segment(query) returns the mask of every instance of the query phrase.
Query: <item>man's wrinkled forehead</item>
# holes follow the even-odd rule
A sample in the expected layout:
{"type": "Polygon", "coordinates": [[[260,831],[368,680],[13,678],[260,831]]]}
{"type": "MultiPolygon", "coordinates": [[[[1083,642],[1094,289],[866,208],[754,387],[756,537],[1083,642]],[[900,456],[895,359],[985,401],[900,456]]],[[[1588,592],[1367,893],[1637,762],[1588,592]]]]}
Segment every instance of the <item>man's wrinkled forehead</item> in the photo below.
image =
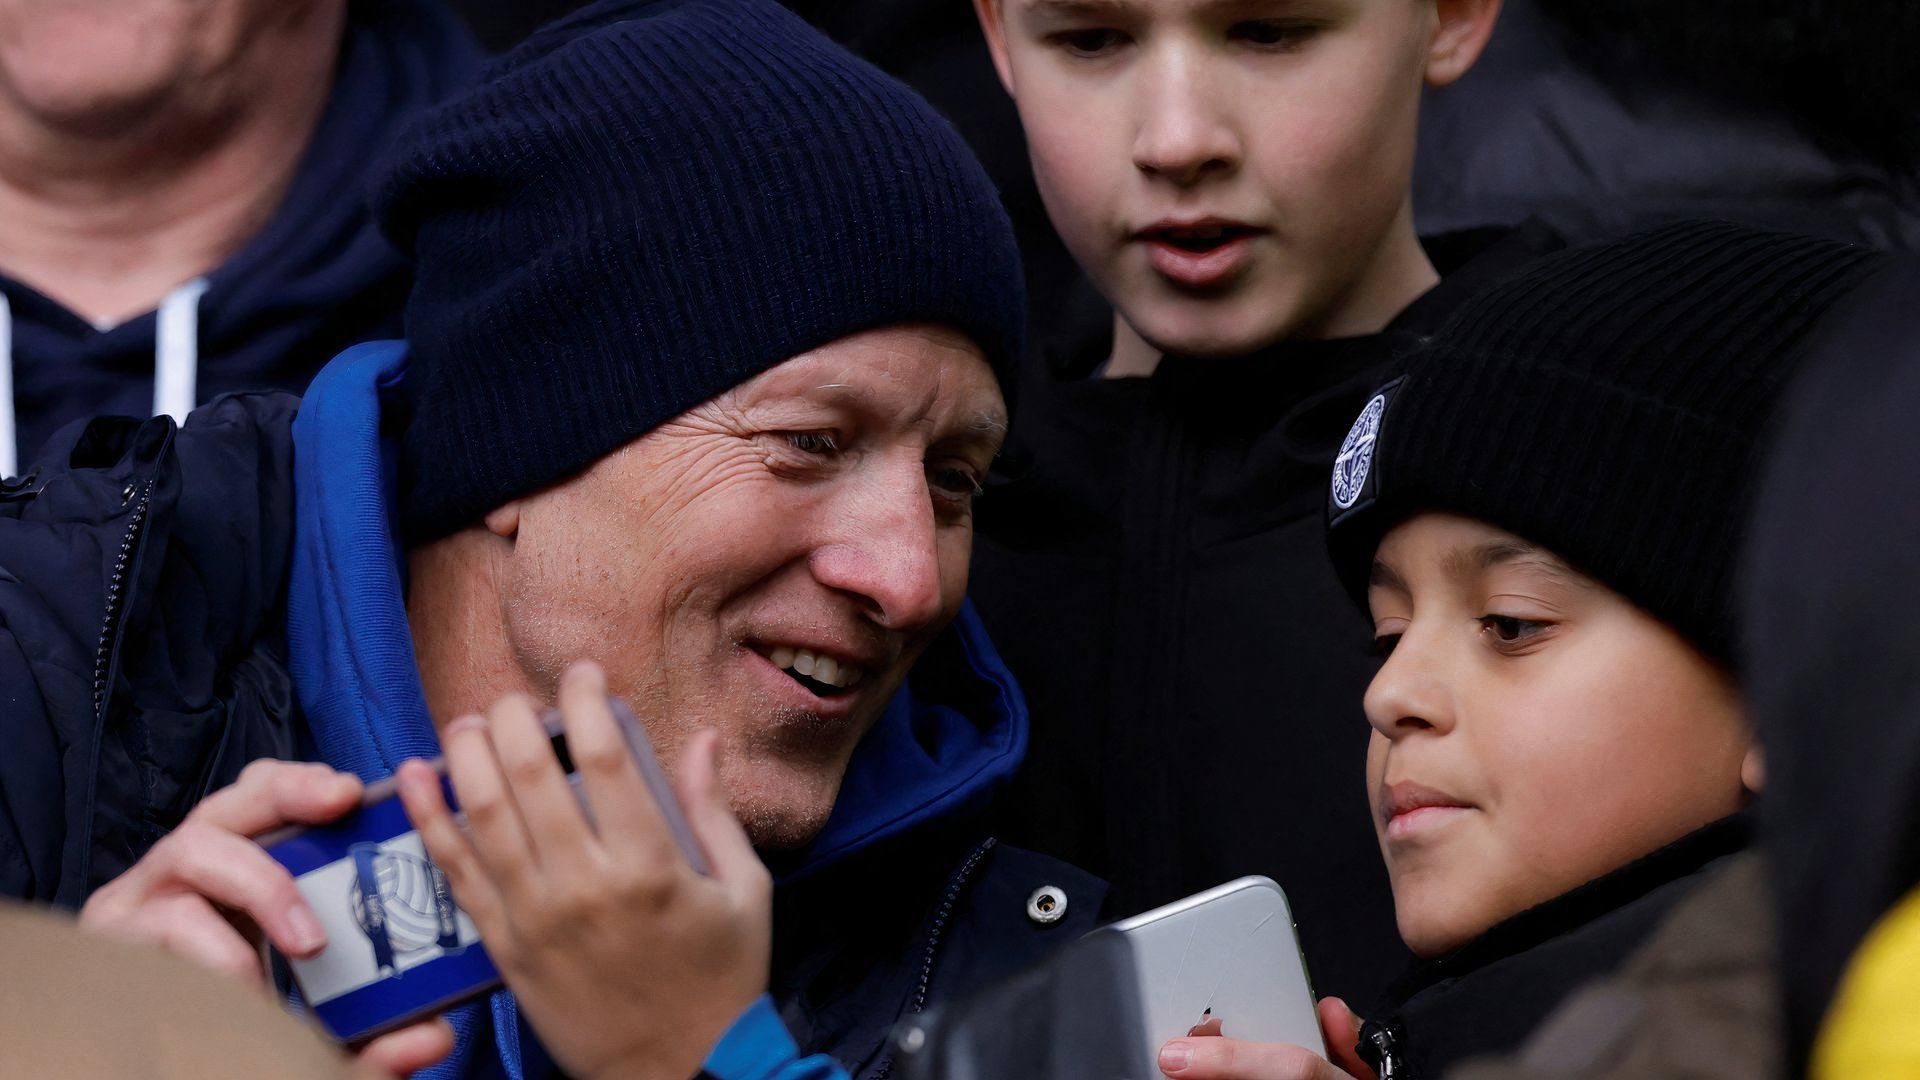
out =
{"type": "Polygon", "coordinates": [[[931,424],[937,428],[936,438],[968,438],[999,444],[1008,428],[1008,415],[996,379],[976,350],[962,339],[916,339],[893,336],[847,339],[786,361],[723,395],[734,408],[772,418],[786,416],[799,423],[810,410],[853,417],[875,424],[902,427],[931,424]]]}

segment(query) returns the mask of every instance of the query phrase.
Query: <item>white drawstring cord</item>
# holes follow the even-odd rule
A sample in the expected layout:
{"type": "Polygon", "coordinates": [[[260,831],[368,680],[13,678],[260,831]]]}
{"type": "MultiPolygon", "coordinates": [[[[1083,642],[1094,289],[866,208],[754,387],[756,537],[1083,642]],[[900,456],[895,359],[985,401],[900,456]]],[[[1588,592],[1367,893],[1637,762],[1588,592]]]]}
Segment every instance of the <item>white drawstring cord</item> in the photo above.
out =
{"type": "MultiPolygon", "coordinates": [[[[198,304],[208,285],[201,277],[174,290],[163,301],[157,314],[154,413],[169,415],[181,423],[197,403],[198,304]]],[[[17,422],[13,385],[13,323],[10,304],[4,294],[0,292],[0,477],[14,477],[18,472],[17,422]]]]}
{"type": "Polygon", "coordinates": [[[196,278],[167,294],[158,309],[156,328],[156,363],[153,414],[170,416],[181,425],[197,403],[198,302],[207,289],[206,278],[196,278]]]}
{"type": "Polygon", "coordinates": [[[17,446],[15,408],[13,389],[12,319],[10,305],[4,293],[0,293],[0,477],[13,477],[17,472],[17,446]]]}

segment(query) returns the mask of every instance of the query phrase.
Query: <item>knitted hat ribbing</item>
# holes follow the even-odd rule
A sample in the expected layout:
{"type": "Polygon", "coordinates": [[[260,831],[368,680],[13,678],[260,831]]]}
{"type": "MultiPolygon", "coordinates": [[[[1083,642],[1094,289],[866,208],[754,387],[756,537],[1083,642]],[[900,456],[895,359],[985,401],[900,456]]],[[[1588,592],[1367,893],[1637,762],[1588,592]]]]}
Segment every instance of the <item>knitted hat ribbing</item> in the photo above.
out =
{"type": "Polygon", "coordinates": [[[1730,587],[1759,465],[1760,443],[1805,333],[1876,261],[1868,249],[1714,222],[1692,222],[1549,257],[1469,300],[1438,333],[1404,359],[1367,406],[1342,449],[1329,498],[1329,546],[1345,586],[1364,609],[1372,559],[1385,531],[1412,514],[1436,508],[1480,519],[1548,548],[1681,631],[1711,656],[1729,658],[1734,637],[1730,587]]]}
{"type": "Polygon", "coordinates": [[[475,89],[419,121],[375,197],[384,229],[418,264],[406,317],[411,356],[406,388],[412,415],[402,442],[403,531],[415,542],[452,532],[510,499],[566,478],[666,420],[796,355],[862,330],[915,321],[954,326],[980,345],[1008,389],[1025,314],[1016,243],[994,188],[955,131],[911,90],[844,51],[771,0],[597,3],[539,33],[493,66],[475,89]]]}

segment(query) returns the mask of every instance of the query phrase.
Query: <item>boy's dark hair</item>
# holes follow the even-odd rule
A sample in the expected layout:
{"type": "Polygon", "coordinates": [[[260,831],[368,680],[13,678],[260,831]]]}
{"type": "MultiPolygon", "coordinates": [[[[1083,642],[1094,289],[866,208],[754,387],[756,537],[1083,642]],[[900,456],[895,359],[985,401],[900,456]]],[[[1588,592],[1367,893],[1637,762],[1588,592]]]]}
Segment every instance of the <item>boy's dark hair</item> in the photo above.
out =
{"type": "Polygon", "coordinates": [[[1341,451],[1330,493],[1330,548],[1343,582],[1364,610],[1372,560],[1382,537],[1397,522],[1423,510],[1447,510],[1485,521],[1541,544],[1679,630],[1710,656],[1730,662],[1734,644],[1732,581],[1765,430],[1807,331],[1879,260],[1870,249],[1715,222],[1691,222],[1547,258],[1469,301],[1439,332],[1403,359],[1360,416],[1341,451]]]}

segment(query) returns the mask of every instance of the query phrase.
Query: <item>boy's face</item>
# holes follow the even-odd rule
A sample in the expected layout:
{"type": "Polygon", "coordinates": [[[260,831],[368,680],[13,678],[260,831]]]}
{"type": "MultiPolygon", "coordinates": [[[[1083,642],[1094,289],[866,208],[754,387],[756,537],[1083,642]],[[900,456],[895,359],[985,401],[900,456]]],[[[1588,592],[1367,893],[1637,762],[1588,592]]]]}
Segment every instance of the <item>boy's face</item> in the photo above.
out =
{"type": "Polygon", "coordinates": [[[1496,0],[975,0],[1003,81],[1018,103],[1039,187],[1054,224],[1075,257],[1136,333],[1159,349],[1191,355],[1236,355],[1290,336],[1338,336],[1376,331],[1433,282],[1433,272],[1415,242],[1408,199],[1420,87],[1453,79],[1471,64],[1492,25],[1496,0]]]}
{"type": "Polygon", "coordinates": [[[1369,598],[1379,642],[1389,656],[1364,698],[1374,732],[1368,756],[1368,784],[1380,844],[1390,873],[1401,935],[1415,952],[1429,957],[1457,948],[1502,920],[1575,888],[1739,809],[1747,798],[1742,779],[1749,743],[1734,687],[1726,675],[1668,626],[1546,552],[1503,530],[1460,516],[1428,512],[1391,530],[1377,552],[1369,598]]]}

